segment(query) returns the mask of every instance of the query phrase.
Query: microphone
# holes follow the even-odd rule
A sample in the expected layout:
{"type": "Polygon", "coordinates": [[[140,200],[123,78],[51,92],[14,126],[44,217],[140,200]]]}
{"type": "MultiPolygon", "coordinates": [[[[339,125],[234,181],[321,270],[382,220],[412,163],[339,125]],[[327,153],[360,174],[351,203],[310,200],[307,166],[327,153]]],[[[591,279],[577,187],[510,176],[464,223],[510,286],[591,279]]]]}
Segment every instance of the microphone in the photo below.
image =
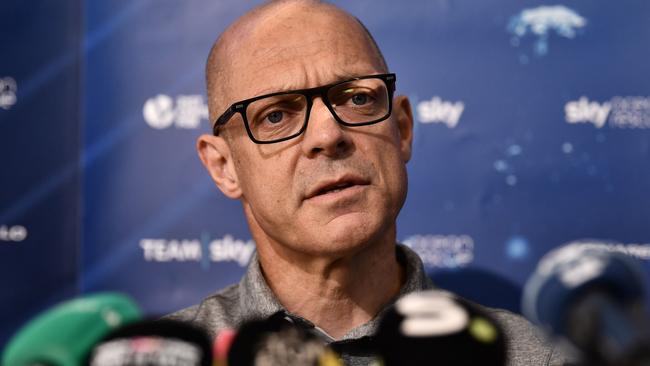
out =
{"type": "Polygon", "coordinates": [[[477,306],[448,292],[437,290],[428,290],[407,295],[396,302],[394,306],[388,310],[382,319],[377,334],[377,353],[385,366],[407,365],[425,365],[436,364],[450,366],[468,366],[472,365],[501,366],[506,363],[506,349],[505,338],[499,325],[487,313],[477,306]]]}
{"type": "Polygon", "coordinates": [[[213,366],[227,366],[227,359],[229,351],[236,335],[236,331],[230,328],[226,328],[221,331],[216,335],[213,346],[213,350],[214,362],[213,366]]]}
{"type": "Polygon", "coordinates": [[[530,319],[544,326],[547,330],[570,342],[577,357],[586,365],[650,365],[650,329],[644,299],[644,278],[641,267],[629,257],[622,254],[579,245],[569,245],[550,252],[540,262],[536,270],[525,286],[522,304],[523,313],[530,319]]]}
{"type": "Polygon", "coordinates": [[[199,329],[187,323],[171,320],[147,320],[130,324],[116,330],[95,346],[89,357],[88,365],[93,366],[212,366],[212,346],[209,336],[199,329]]]}
{"type": "Polygon", "coordinates": [[[96,343],[113,329],[141,318],[141,312],[138,306],[129,298],[124,295],[113,293],[102,293],[86,296],[64,302],[42,313],[22,327],[9,342],[5,350],[2,360],[2,366],[33,366],[37,365],[56,366],[74,366],[84,364],[89,352],[96,343]]]}
{"type": "Polygon", "coordinates": [[[227,366],[343,366],[338,356],[316,336],[290,322],[283,313],[277,313],[266,319],[249,321],[240,327],[232,342],[227,358],[227,366]]]}

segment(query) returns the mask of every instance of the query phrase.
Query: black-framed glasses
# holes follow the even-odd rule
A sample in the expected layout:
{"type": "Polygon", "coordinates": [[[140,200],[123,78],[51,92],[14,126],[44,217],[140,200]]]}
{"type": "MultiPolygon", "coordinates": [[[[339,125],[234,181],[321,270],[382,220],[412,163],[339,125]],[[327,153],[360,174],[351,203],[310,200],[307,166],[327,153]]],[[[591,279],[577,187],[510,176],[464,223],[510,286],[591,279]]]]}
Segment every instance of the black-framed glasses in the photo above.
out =
{"type": "Polygon", "coordinates": [[[218,136],[218,127],[225,125],[237,112],[241,115],[250,139],[254,142],[260,144],[274,143],[288,140],[297,137],[306,130],[314,96],[320,96],[323,101],[338,123],[342,125],[351,127],[368,125],[380,122],[388,118],[392,110],[392,100],[395,89],[396,74],[390,73],[357,77],[327,85],[313,88],[272,93],[255,97],[234,103],[214,123],[213,134],[218,136]]]}

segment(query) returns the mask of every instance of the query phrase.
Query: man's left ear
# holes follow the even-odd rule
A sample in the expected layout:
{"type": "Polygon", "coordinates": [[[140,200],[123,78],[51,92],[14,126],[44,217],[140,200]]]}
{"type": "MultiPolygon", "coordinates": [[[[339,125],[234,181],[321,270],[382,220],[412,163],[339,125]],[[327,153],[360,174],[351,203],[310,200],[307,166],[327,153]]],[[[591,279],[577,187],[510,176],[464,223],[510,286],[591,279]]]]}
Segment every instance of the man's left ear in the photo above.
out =
{"type": "Polygon", "coordinates": [[[397,124],[400,140],[400,149],[403,162],[408,162],[410,160],[411,156],[413,133],[413,116],[410,102],[406,96],[398,96],[394,98],[393,113],[397,122],[397,124]]]}

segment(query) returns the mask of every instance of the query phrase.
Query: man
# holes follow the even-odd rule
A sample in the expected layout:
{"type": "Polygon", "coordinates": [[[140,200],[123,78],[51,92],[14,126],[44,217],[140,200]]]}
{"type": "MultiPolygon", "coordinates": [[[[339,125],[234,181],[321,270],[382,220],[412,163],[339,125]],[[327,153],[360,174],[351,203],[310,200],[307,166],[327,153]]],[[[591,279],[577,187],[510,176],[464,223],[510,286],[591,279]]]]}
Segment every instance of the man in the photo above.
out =
{"type": "MultiPolygon", "coordinates": [[[[197,142],[199,156],[218,187],[227,197],[240,200],[258,251],[242,281],[204,300],[201,304],[171,315],[200,325],[213,335],[225,328],[235,328],[247,319],[263,317],[282,312],[295,322],[311,329],[343,355],[346,364],[363,365],[370,363],[367,345],[376,329],[380,313],[397,298],[409,292],[432,288],[417,255],[404,246],[396,245],[396,218],[405,200],[407,187],[406,164],[410,158],[413,127],[412,109],[406,96],[394,96],[395,75],[390,74],[379,49],[363,25],[355,18],[334,6],[316,1],[272,1],[247,13],[228,28],[215,43],[209,55],[206,71],[210,117],[215,123],[214,135],[202,135],[197,142]]],[[[539,365],[558,364],[559,360],[524,319],[506,312],[494,311],[511,337],[509,348],[511,365],[539,365]]]]}

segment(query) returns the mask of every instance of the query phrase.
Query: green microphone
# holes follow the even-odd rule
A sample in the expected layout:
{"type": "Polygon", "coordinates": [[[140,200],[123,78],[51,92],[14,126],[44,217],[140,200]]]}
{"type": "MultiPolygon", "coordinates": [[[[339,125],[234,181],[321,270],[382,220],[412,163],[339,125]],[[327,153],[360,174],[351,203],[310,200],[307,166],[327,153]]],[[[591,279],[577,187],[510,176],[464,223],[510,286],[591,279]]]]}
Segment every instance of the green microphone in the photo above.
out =
{"type": "Polygon", "coordinates": [[[82,297],[64,302],[42,313],[25,325],[9,342],[2,358],[2,366],[80,366],[86,363],[89,353],[98,342],[114,329],[141,319],[141,311],[134,301],[124,295],[116,293],[100,293],[82,297]]]}

